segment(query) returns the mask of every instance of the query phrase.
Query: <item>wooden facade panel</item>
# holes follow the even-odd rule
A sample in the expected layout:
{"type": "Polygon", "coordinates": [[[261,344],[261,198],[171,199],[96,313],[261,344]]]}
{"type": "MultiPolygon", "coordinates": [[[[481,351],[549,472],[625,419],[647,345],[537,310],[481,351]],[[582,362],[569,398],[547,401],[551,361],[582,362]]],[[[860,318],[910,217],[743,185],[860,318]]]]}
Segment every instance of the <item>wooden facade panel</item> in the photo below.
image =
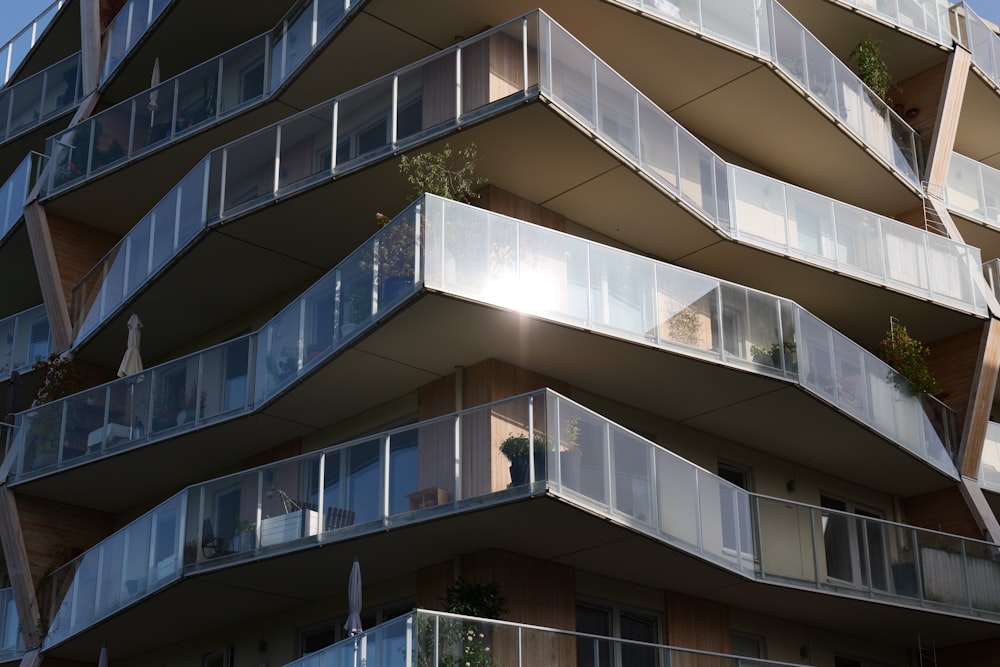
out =
{"type": "Polygon", "coordinates": [[[920,125],[915,125],[922,133],[926,155],[925,178],[929,184],[930,192],[939,198],[943,196],[951,154],[954,149],[961,109],[970,69],[971,55],[965,48],[954,48],[942,73],[938,74],[939,68],[933,68],[901,83],[900,98],[906,109],[916,108],[921,110],[917,119],[920,125]],[[932,103],[935,98],[933,92],[934,80],[941,76],[934,108],[920,106],[932,103]],[[933,117],[932,135],[927,135],[921,126],[933,117]],[[912,85],[914,91],[908,95],[905,88],[912,85]]]}
{"type": "Polygon", "coordinates": [[[934,341],[928,344],[932,352],[927,364],[937,380],[941,390],[938,395],[939,399],[956,411],[960,425],[964,419],[968,409],[980,353],[980,342],[983,332],[981,326],[951,337],[934,341]]]}
{"type": "MultiPolygon", "coordinates": [[[[729,609],[724,605],[672,592],[666,592],[667,619],[667,643],[674,646],[728,654],[731,650],[730,633],[729,609]]],[[[730,664],[726,659],[712,657],[676,654],[672,664],[684,667],[724,667],[730,664]]]]}
{"type": "MultiPolygon", "coordinates": [[[[982,331],[979,344],[972,348],[970,339],[970,352],[974,351],[977,357],[969,392],[970,396],[963,410],[959,415],[963,428],[958,467],[961,474],[968,477],[978,478],[979,470],[986,433],[991,414],[1000,363],[1000,321],[992,318],[982,331]]],[[[937,371],[937,366],[932,364],[932,370],[937,371]]]]}
{"type": "Polygon", "coordinates": [[[479,191],[480,198],[474,202],[478,206],[500,214],[505,215],[559,231],[566,231],[567,221],[564,216],[532,202],[492,185],[487,185],[479,191]]]}
{"type": "Polygon", "coordinates": [[[980,539],[983,534],[957,486],[930,493],[905,499],[903,503],[906,523],[920,527],[980,539]]]}
{"type": "Polygon", "coordinates": [[[936,120],[941,102],[947,69],[947,65],[942,63],[898,83],[890,92],[895,111],[906,120],[920,134],[925,146],[928,150],[932,144],[936,120]],[[910,110],[916,110],[917,115],[911,118],[906,112],[914,113],[910,110]]]}
{"type": "Polygon", "coordinates": [[[37,588],[45,573],[65,563],[111,534],[115,528],[114,518],[107,514],[19,495],[17,503],[33,585],[37,588]]]}
{"type": "Polygon", "coordinates": [[[87,275],[119,240],[114,234],[85,225],[53,216],[47,216],[52,245],[61,285],[67,300],[71,300],[73,288],[87,275]]]}

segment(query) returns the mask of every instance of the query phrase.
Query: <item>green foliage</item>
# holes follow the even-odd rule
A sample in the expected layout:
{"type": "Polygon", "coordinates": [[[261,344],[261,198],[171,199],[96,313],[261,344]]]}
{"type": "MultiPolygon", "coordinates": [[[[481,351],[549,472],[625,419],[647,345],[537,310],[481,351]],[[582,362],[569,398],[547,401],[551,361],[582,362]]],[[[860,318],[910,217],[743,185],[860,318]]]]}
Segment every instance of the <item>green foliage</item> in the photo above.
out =
{"type": "Polygon", "coordinates": [[[695,347],[701,342],[702,328],[702,318],[693,306],[689,306],[675,314],[667,320],[668,333],[670,340],[695,347]]]}
{"type": "MultiPolygon", "coordinates": [[[[501,443],[500,448],[501,453],[510,460],[522,456],[527,456],[529,449],[529,438],[523,433],[516,436],[512,434],[501,443]]],[[[534,451],[537,453],[548,451],[550,448],[547,438],[544,434],[536,433],[534,439],[534,451]]]]}
{"type": "Polygon", "coordinates": [[[406,176],[408,181],[414,188],[414,195],[418,196],[426,192],[443,197],[466,203],[479,196],[473,190],[488,181],[484,178],[475,177],[477,157],[477,145],[472,143],[464,149],[453,150],[447,142],[442,150],[435,152],[426,152],[411,156],[402,156],[399,166],[400,172],[406,176]]]}
{"type": "Polygon", "coordinates": [[[917,340],[910,336],[905,326],[894,321],[889,331],[881,342],[879,356],[907,380],[910,388],[916,393],[935,394],[940,390],[938,384],[928,368],[927,363],[930,353],[930,349],[917,340]]]}
{"type": "Polygon", "coordinates": [[[489,619],[498,619],[509,611],[506,605],[506,599],[499,584],[494,581],[486,582],[479,580],[472,582],[468,582],[459,577],[447,590],[442,600],[446,611],[450,613],[489,619]]]}
{"type": "Polygon", "coordinates": [[[32,406],[37,406],[77,393],[85,388],[84,379],[79,369],[70,357],[62,357],[57,353],[53,353],[46,359],[40,359],[32,366],[41,378],[41,383],[35,394],[32,406]]]}
{"type": "Polygon", "coordinates": [[[851,53],[849,58],[855,63],[858,76],[864,83],[882,99],[888,101],[888,92],[893,83],[890,73],[882,55],[879,41],[871,37],[867,37],[859,42],[851,53]]]}

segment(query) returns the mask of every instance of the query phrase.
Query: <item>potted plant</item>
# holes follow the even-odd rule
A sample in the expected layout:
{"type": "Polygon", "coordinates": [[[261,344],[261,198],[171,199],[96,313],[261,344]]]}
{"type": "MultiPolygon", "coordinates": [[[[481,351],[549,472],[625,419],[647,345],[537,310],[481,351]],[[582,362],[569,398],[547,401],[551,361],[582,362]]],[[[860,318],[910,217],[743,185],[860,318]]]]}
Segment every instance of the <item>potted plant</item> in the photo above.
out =
{"type": "Polygon", "coordinates": [[[78,392],[85,388],[84,378],[71,358],[62,356],[58,353],[53,353],[47,358],[33,363],[33,369],[39,372],[41,381],[33,400],[32,407],[41,408],[28,414],[28,441],[26,451],[33,452],[33,459],[25,463],[32,469],[38,469],[55,463],[56,455],[64,437],[68,437],[79,425],[79,417],[76,406],[72,404],[65,406],[65,431],[63,427],[63,410],[56,406],[43,407],[47,404],[78,392]]]}
{"type": "MultiPolygon", "coordinates": [[[[517,435],[510,434],[500,445],[500,451],[510,462],[511,487],[518,486],[529,482],[529,451],[530,443],[529,438],[525,433],[517,435]]],[[[544,434],[536,433],[534,437],[534,445],[533,449],[536,480],[544,476],[545,463],[545,455],[549,448],[547,440],[544,434]]]]}
{"type": "Polygon", "coordinates": [[[880,344],[879,356],[890,366],[897,371],[899,375],[891,374],[889,379],[900,389],[905,388],[917,394],[934,394],[941,390],[927,364],[931,349],[910,336],[905,326],[895,320],[891,320],[890,329],[880,344]],[[903,381],[900,387],[901,377],[903,381]]]}
{"type": "MultiPolygon", "coordinates": [[[[432,665],[435,653],[439,656],[438,666],[459,667],[495,667],[492,651],[492,628],[490,624],[458,619],[451,621],[444,619],[437,637],[438,647],[434,646],[435,635],[433,625],[428,623],[418,628],[421,648],[418,665],[432,665]]],[[[446,591],[442,601],[445,611],[449,613],[486,619],[498,619],[509,611],[500,585],[494,581],[483,581],[467,582],[459,577],[446,591]]]]}
{"type": "Polygon", "coordinates": [[[882,55],[879,41],[871,37],[867,37],[858,42],[849,57],[855,63],[858,76],[866,86],[884,101],[889,102],[888,93],[893,84],[891,76],[882,55]]]}

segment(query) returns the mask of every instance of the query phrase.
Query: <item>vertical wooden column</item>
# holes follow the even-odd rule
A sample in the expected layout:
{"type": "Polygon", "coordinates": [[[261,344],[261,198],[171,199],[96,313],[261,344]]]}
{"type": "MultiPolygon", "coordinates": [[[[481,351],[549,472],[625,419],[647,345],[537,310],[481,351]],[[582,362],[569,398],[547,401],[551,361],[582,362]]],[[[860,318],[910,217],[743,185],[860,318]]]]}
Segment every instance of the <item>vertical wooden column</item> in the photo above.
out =
{"type": "Polygon", "coordinates": [[[1000,321],[991,318],[984,328],[980,346],[979,360],[975,372],[958,455],[958,467],[961,475],[973,478],[977,478],[994,395],[997,383],[997,376],[1000,369],[1000,321]]]}
{"type": "Polygon", "coordinates": [[[95,91],[100,83],[102,46],[101,41],[102,32],[99,0],[81,0],[80,4],[81,20],[81,63],[82,89],[85,95],[95,91]]]}
{"type": "Polygon", "coordinates": [[[929,151],[925,172],[926,179],[931,193],[939,197],[943,194],[959,121],[964,94],[971,64],[971,53],[960,45],[956,45],[950,55],[936,118],[932,144],[929,151]]]}
{"type": "Polygon", "coordinates": [[[25,223],[31,246],[37,273],[49,321],[54,349],[64,349],[70,345],[72,338],[72,325],[49,228],[44,209],[37,201],[31,201],[24,208],[25,223]]]}
{"type": "Polygon", "coordinates": [[[20,623],[20,630],[26,646],[31,649],[37,648],[41,642],[40,630],[41,620],[24,540],[20,525],[20,520],[13,494],[4,483],[0,488],[0,541],[12,586],[15,603],[20,623]]]}

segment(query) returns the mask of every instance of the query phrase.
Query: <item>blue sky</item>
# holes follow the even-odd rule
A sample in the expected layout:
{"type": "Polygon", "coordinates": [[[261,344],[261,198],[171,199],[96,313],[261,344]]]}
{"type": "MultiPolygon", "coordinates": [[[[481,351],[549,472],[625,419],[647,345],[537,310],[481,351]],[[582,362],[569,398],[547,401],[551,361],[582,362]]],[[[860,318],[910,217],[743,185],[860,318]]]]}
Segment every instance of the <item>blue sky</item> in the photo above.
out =
{"type": "MultiPolygon", "coordinates": [[[[0,45],[4,44],[53,2],[55,0],[0,0],[0,45]]],[[[981,16],[1000,25],[1000,0],[967,0],[968,4],[981,16]]]]}

